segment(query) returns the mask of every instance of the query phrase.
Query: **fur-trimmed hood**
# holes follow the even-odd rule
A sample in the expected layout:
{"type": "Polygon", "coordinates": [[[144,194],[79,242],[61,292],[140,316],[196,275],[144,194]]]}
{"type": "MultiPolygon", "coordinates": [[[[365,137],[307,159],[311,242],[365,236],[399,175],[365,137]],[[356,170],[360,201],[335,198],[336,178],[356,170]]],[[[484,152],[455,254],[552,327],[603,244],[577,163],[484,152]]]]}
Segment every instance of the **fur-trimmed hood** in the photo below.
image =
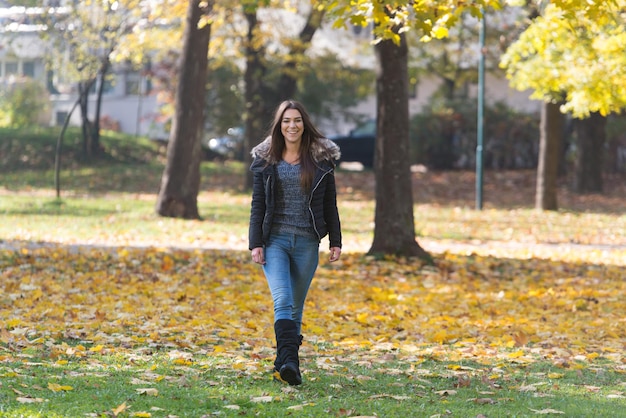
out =
{"type": "MultiPolygon", "coordinates": [[[[339,146],[331,140],[326,138],[319,138],[318,140],[313,142],[311,148],[312,156],[316,163],[319,163],[325,160],[329,161],[334,164],[334,160],[338,160],[340,158],[341,154],[339,146]]],[[[261,159],[270,164],[278,163],[269,154],[271,139],[269,135],[264,141],[254,147],[251,151],[252,159],[261,159]]]]}

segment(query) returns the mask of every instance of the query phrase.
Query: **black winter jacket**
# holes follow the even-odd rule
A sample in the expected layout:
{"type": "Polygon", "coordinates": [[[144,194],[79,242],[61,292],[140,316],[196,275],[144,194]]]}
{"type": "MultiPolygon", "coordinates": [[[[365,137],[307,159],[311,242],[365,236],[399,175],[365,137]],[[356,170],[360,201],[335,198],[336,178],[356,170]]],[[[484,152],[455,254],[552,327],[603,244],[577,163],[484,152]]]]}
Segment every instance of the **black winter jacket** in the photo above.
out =
{"type": "MultiPolygon", "coordinates": [[[[334,160],[340,157],[339,147],[329,139],[321,139],[312,149],[312,155],[318,166],[312,185],[311,192],[309,196],[309,211],[311,215],[315,231],[320,241],[328,234],[329,236],[330,247],[342,247],[341,228],[336,199],[336,188],[334,174],[334,160]]],[[[252,149],[253,160],[250,169],[253,173],[253,188],[249,232],[249,249],[263,247],[268,240],[272,225],[275,205],[276,189],[275,185],[277,161],[271,161],[269,154],[270,137],[252,149]]]]}

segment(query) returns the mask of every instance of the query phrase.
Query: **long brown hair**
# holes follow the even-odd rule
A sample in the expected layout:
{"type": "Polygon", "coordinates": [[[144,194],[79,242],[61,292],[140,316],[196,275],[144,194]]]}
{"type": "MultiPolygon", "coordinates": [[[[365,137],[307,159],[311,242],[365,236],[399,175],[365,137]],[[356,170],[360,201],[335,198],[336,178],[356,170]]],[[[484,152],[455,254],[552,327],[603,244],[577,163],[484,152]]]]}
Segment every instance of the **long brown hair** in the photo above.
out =
{"type": "Polygon", "coordinates": [[[271,143],[270,142],[269,154],[274,161],[281,161],[285,147],[285,140],[281,128],[281,124],[285,111],[289,109],[295,109],[299,111],[303,122],[303,128],[302,138],[299,151],[299,156],[301,168],[301,176],[300,181],[303,188],[307,193],[310,191],[316,170],[316,163],[311,153],[312,144],[319,140],[323,136],[318,129],[314,126],[308,113],[302,104],[293,100],[285,100],[276,109],[272,125],[270,129],[271,143]]]}

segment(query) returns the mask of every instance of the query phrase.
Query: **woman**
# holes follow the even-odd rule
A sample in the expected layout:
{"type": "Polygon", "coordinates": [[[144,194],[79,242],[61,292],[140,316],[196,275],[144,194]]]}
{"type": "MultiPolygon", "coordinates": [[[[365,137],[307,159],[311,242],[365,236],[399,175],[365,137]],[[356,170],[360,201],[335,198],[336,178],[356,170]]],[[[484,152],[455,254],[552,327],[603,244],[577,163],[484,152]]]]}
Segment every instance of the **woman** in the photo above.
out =
{"type": "Polygon", "coordinates": [[[330,262],[338,261],[341,253],[341,227],[336,201],[336,191],[334,173],[335,162],[340,155],[338,146],[323,136],[312,123],[304,107],[296,101],[289,100],[281,103],[277,108],[269,136],[252,150],[253,161],[250,168],[254,175],[249,234],[249,247],[254,262],[262,265],[273,298],[275,331],[277,350],[274,370],[280,374],[280,378],[292,385],[300,385],[302,381],[299,365],[298,349],[302,341],[301,333],[303,309],[307,293],[319,261],[319,244],[322,238],[329,234],[330,250],[330,262]]]}

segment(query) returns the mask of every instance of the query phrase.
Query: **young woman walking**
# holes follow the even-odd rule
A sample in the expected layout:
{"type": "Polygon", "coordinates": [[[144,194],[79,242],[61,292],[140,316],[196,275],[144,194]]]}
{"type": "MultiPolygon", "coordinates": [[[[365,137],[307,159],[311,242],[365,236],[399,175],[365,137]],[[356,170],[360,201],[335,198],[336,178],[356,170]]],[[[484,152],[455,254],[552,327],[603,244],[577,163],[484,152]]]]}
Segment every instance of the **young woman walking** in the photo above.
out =
{"type": "Polygon", "coordinates": [[[329,235],[330,251],[329,262],[337,261],[341,254],[341,228],[337,205],[334,171],[336,161],[340,156],[339,148],[335,143],[323,136],[313,124],[306,110],[299,102],[289,100],[281,103],[277,108],[269,136],[252,150],[253,161],[250,168],[254,175],[249,232],[249,247],[253,261],[262,265],[273,300],[275,332],[277,351],[274,370],[280,374],[281,379],[292,385],[302,384],[298,352],[302,339],[301,333],[304,303],[319,260],[319,244],[323,237],[329,235]]]}

